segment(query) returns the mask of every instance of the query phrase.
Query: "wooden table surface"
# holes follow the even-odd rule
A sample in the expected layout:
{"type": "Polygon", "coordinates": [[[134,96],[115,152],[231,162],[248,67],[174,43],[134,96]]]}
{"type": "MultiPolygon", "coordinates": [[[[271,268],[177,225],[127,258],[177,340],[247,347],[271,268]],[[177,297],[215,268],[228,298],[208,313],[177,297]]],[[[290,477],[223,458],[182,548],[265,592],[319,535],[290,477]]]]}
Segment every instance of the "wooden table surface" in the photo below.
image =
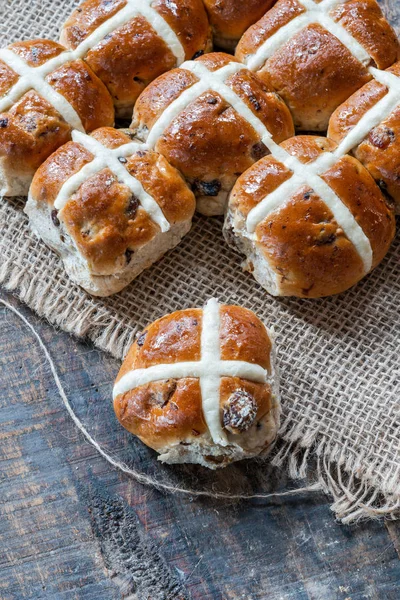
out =
{"type": "MultiPolygon", "coordinates": [[[[32,334],[17,317],[0,306],[0,458],[1,462],[0,583],[0,600],[45,599],[112,600],[122,598],[141,600],[193,599],[200,600],[306,600],[400,600],[400,524],[393,522],[369,522],[353,527],[347,527],[335,522],[327,497],[316,493],[261,503],[253,500],[239,505],[163,494],[141,486],[111,467],[82,437],[66,412],[45,359],[32,334]]],[[[2,297],[20,309],[45,340],[76,412],[95,437],[112,453],[127,460],[132,452],[144,471],[157,473],[157,465],[151,452],[129,443],[127,436],[115,422],[111,407],[112,382],[119,368],[117,361],[41,321],[12,297],[4,293],[2,297]]],[[[400,0],[386,0],[382,3],[392,24],[400,23],[400,0]]],[[[293,487],[283,473],[269,472],[272,489],[285,489],[293,487]]],[[[238,468],[238,480],[249,478],[246,465],[238,468]]]]}

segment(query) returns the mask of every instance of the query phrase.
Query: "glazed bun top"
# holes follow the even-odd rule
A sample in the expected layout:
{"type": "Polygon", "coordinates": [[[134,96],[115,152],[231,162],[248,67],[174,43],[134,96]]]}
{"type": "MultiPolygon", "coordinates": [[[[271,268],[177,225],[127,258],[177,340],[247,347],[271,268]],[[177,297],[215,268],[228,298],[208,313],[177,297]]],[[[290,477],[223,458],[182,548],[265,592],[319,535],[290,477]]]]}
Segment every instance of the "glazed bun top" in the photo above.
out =
{"type": "Polygon", "coordinates": [[[62,225],[74,240],[81,254],[89,263],[91,270],[100,276],[114,273],[119,262],[123,267],[137,249],[150,241],[158,233],[168,231],[172,225],[192,218],[195,207],[194,197],[178,172],[159,154],[149,150],[138,141],[133,141],[125,132],[103,127],[89,136],[74,132],[72,141],[58,149],[37,171],[31,186],[30,197],[44,209],[48,206],[52,213],[53,223],[55,227],[62,225]]]}
{"type": "MultiPolygon", "coordinates": [[[[153,323],[140,335],[128,354],[118,376],[114,389],[114,405],[116,413],[122,425],[151,447],[164,453],[178,446],[184,451],[191,444],[206,448],[202,461],[217,462],[218,452],[211,449],[214,445],[222,454],[232,446],[258,452],[271,442],[271,429],[267,433],[260,424],[274,408],[272,382],[272,344],[266,328],[251,311],[235,306],[220,306],[216,300],[210,300],[204,309],[190,309],[176,312],[153,323]]],[[[277,433],[273,429],[272,438],[277,433]]]]}
{"type": "Polygon", "coordinates": [[[235,55],[282,96],[291,110],[297,128],[310,131],[326,131],[330,117],[334,110],[353,93],[373,77],[368,67],[389,68],[399,57],[399,43],[395,32],[385,19],[376,0],[325,0],[321,2],[310,0],[278,0],[277,4],[243,35],[235,55]]]}
{"type": "Polygon", "coordinates": [[[151,81],[161,74],[200,54],[211,50],[211,32],[204,6],[201,0],[181,0],[174,2],[167,0],[102,0],[87,0],[74,11],[63,27],[60,40],[68,48],[79,51],[94,71],[107,86],[113,97],[119,116],[131,117],[133,105],[141,92],[151,81]]]}
{"type": "Polygon", "coordinates": [[[395,226],[393,211],[368,172],[353,156],[335,156],[336,144],[325,138],[310,136],[298,136],[281,144],[272,155],[265,157],[240,177],[231,193],[229,215],[235,232],[254,243],[270,268],[274,279],[271,292],[277,295],[292,295],[302,297],[320,297],[340,293],[356,283],[383,259],[394,236],[395,226]]]}
{"type": "Polygon", "coordinates": [[[237,43],[246,30],[257,21],[272,7],[276,0],[203,0],[206,8],[213,31],[213,35],[214,45],[218,48],[229,50],[234,50],[237,43]]]}

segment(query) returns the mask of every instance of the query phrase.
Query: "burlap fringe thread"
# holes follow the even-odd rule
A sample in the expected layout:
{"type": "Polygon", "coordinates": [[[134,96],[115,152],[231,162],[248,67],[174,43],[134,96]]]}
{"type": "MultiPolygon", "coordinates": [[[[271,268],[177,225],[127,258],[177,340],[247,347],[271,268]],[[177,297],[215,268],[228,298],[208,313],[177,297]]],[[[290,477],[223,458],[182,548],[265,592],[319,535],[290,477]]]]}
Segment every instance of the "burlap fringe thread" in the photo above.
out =
{"type": "MultiPolygon", "coordinates": [[[[400,497],[398,489],[399,466],[394,474],[380,483],[380,491],[374,477],[374,465],[361,475],[362,458],[348,453],[346,447],[340,447],[332,441],[318,440],[318,432],[307,436],[306,421],[294,424],[288,419],[284,422],[279,433],[279,440],[272,454],[272,464],[281,469],[287,469],[290,477],[295,480],[304,480],[309,476],[310,462],[317,465],[313,471],[314,484],[281,493],[237,495],[187,489],[164,484],[135,470],[109,456],[84,428],[70,406],[59,381],[50,356],[35,330],[18,311],[3,301],[1,303],[15,312],[30,328],[45,351],[63,401],[71,417],[84,436],[109,463],[132,477],[140,483],[166,492],[233,500],[244,500],[255,499],[266,500],[279,497],[300,495],[310,492],[322,491],[333,497],[331,509],[343,524],[354,524],[362,520],[383,518],[396,519],[400,517],[400,497]]],[[[39,287],[27,268],[9,259],[0,269],[0,283],[8,290],[13,292],[41,317],[79,337],[89,337],[97,347],[121,359],[125,355],[132,342],[132,335],[115,322],[104,325],[109,315],[94,304],[73,319],[67,309],[60,313],[58,305],[49,303],[45,288],[39,287]],[[93,328],[93,321],[98,325],[93,328]]]]}

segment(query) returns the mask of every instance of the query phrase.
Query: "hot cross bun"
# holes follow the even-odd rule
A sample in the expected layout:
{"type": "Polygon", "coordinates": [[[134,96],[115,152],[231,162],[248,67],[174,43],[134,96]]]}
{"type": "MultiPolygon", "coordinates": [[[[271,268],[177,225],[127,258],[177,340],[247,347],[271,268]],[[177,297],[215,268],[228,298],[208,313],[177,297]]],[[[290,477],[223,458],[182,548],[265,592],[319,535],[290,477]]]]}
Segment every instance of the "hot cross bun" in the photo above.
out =
{"type": "Polygon", "coordinates": [[[29,216],[31,228],[63,259],[68,276],[90,293],[97,296],[108,296],[121,290],[146,268],[155,262],[169,250],[177,245],[190,228],[196,200],[179,173],[158,153],[131,139],[125,132],[103,127],[89,135],[73,132],[73,140],[60,148],[39,168],[33,180],[25,210],[29,216]]]}
{"type": "Polygon", "coordinates": [[[281,95],[291,110],[296,128],[305,131],[326,131],[330,117],[336,108],[373,77],[369,67],[387,68],[399,59],[399,42],[395,32],[385,19],[376,0],[278,0],[275,6],[244,34],[237,48],[236,57],[281,95]]]}
{"type": "Polygon", "coordinates": [[[290,113],[283,101],[254,75],[229,55],[221,53],[213,53],[183,64],[180,68],[163,75],[148,86],[136,103],[132,127],[139,137],[166,157],[171,164],[180,170],[190,184],[197,198],[198,210],[206,215],[223,214],[229,192],[238,176],[269,151],[262,138],[270,136],[278,143],[294,134],[290,113]]]}
{"type": "Polygon", "coordinates": [[[159,460],[169,463],[195,463],[214,469],[244,458],[250,458],[266,451],[274,440],[279,427],[280,409],[277,374],[274,362],[274,346],[271,336],[261,321],[249,310],[236,306],[219,305],[213,298],[201,309],[182,310],[162,318],[147,327],[132,346],[121,368],[114,387],[114,407],[117,418],[124,427],[160,454],[159,460]]]}
{"type": "Polygon", "coordinates": [[[114,100],[117,116],[131,118],[133,106],[141,91],[156,77],[188,60],[211,50],[212,45],[210,27],[202,0],[181,0],[174,2],[167,0],[85,0],[72,14],[63,28],[60,40],[66,47],[80,53],[85,60],[108,88],[114,100]]]}
{"type": "Polygon", "coordinates": [[[70,139],[72,129],[89,132],[102,126],[112,126],[114,122],[114,112],[112,100],[106,88],[86,63],[69,55],[61,45],[51,41],[40,39],[31,41],[14,43],[7,48],[0,49],[0,195],[26,195],[35,171],[52,152],[70,139]]]}
{"type": "Polygon", "coordinates": [[[314,298],[341,293],[357,283],[381,261],[387,252],[396,230],[393,211],[368,171],[353,157],[334,154],[338,146],[331,140],[314,136],[299,136],[284,142],[240,177],[231,194],[225,225],[225,235],[228,243],[247,256],[245,267],[268,292],[276,296],[291,296],[314,298]]]}

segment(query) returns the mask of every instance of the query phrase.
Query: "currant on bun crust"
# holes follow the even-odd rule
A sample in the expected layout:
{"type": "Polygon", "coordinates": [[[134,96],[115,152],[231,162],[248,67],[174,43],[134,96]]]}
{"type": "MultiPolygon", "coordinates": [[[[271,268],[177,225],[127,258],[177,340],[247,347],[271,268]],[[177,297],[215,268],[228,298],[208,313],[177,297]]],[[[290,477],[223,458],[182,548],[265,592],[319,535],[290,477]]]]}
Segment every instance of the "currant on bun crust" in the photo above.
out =
{"type": "Polygon", "coordinates": [[[197,198],[198,211],[208,216],[223,214],[226,206],[228,195],[238,176],[269,151],[262,141],[264,132],[278,143],[294,135],[293,123],[288,109],[282,100],[243,65],[237,62],[233,57],[223,53],[212,53],[185,63],[181,67],[161,76],[146,88],[135,105],[132,128],[140,139],[165,156],[169,162],[179,170],[190,184],[197,198]]]}
{"type": "Polygon", "coordinates": [[[94,296],[107,296],[119,292],[144,270],[155,262],[169,250],[177,245],[190,229],[195,207],[195,199],[180,174],[157,152],[149,150],[140,142],[132,140],[125,132],[109,128],[100,128],[90,136],[74,131],[72,141],[58,149],[38,170],[33,180],[25,210],[29,217],[31,229],[59,254],[71,279],[94,296]]]}
{"type": "Polygon", "coordinates": [[[166,463],[196,463],[212,469],[224,467],[235,461],[260,455],[268,450],[275,438],[279,429],[280,409],[277,374],[274,362],[274,346],[270,334],[254,313],[241,307],[221,305],[212,298],[203,309],[190,309],[175,312],[160,319],[146,328],[130,349],[116,380],[113,393],[115,413],[120,423],[145,444],[159,453],[159,460],[166,463]]]}
{"type": "Polygon", "coordinates": [[[224,229],[227,242],[247,257],[244,266],[271,295],[316,298],[340,293],[351,287],[377,266],[386,254],[395,234],[395,222],[393,210],[367,170],[354,157],[336,155],[337,146],[332,140],[314,136],[299,136],[284,142],[240,177],[233,189],[230,199],[224,229]]]}

